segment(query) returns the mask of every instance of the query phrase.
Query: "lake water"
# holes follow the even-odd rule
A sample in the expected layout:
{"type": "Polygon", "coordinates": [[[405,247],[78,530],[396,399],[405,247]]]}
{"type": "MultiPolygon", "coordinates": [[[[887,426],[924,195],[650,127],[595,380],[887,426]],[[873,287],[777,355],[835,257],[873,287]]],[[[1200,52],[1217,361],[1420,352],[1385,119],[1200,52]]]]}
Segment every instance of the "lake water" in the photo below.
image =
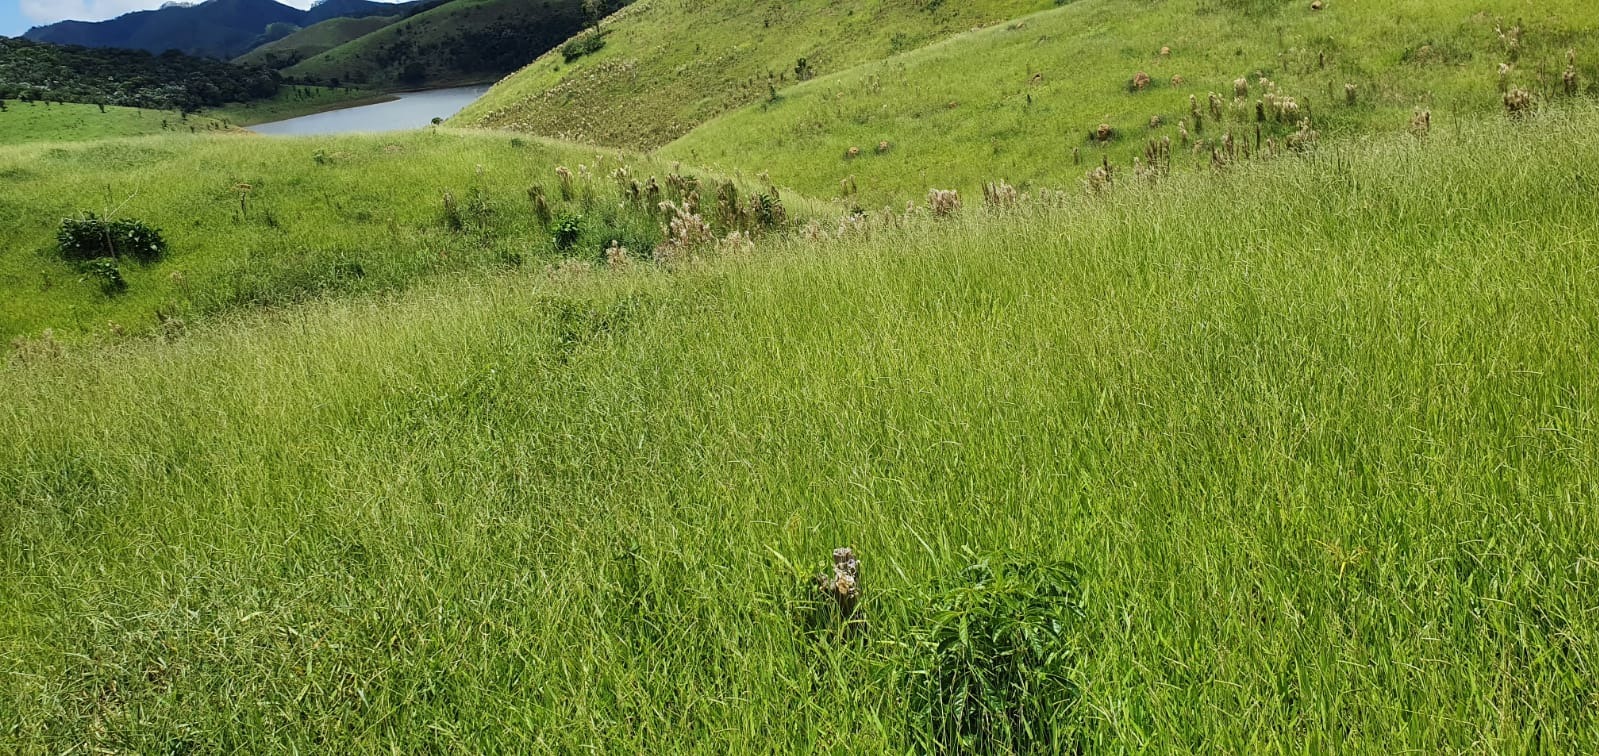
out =
{"type": "Polygon", "coordinates": [[[486,93],[488,86],[445,89],[398,94],[395,101],[331,111],[247,127],[252,131],[267,135],[322,135],[367,132],[386,132],[416,129],[430,125],[433,118],[449,118],[486,93]]]}

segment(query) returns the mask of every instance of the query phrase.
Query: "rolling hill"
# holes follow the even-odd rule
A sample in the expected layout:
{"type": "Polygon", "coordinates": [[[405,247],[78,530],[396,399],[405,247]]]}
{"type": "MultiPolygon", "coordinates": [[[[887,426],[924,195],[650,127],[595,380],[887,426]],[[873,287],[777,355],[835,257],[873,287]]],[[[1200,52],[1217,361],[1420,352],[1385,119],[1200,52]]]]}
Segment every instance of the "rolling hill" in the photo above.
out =
{"type": "Polygon", "coordinates": [[[1309,3],[1272,0],[1081,0],[1069,3],[979,2],[956,4],[889,1],[851,9],[827,3],[643,3],[605,21],[604,48],[570,62],[556,51],[507,78],[451,122],[644,149],[730,171],[770,171],[775,180],[806,191],[871,204],[921,197],[931,186],[952,186],[972,194],[990,179],[1059,187],[1078,184],[1102,160],[1124,169],[1166,138],[1175,146],[1161,163],[1208,165],[1214,150],[1269,151],[1316,136],[1405,130],[1421,110],[1437,123],[1501,109],[1506,90],[1526,89],[1538,103],[1567,96],[1562,74],[1570,62],[1579,92],[1590,92],[1599,77],[1599,23],[1583,0],[1505,0],[1328,4],[1318,11],[1309,3]],[[795,76],[799,57],[816,77],[795,76]]]}
{"type": "Polygon", "coordinates": [[[329,0],[309,10],[302,10],[271,0],[208,0],[195,5],[168,4],[157,10],[135,12],[102,22],[68,21],[30,29],[24,36],[30,40],[90,47],[110,47],[143,50],[155,53],[176,50],[190,54],[230,59],[271,38],[267,31],[269,27],[305,27],[331,18],[394,14],[405,6],[367,0],[329,0]]]}
{"type": "Polygon", "coordinates": [[[353,18],[342,17],[330,19],[296,31],[280,39],[258,46],[236,59],[235,63],[260,65],[275,69],[283,69],[375,32],[402,19],[400,15],[353,18]]]}
{"type": "Polygon", "coordinates": [[[303,81],[389,89],[490,81],[527,63],[581,30],[587,22],[582,0],[452,0],[322,53],[283,70],[284,75],[303,81]]]}
{"type": "Polygon", "coordinates": [[[454,118],[456,124],[525,131],[569,140],[640,149],[656,148],[731,110],[767,98],[772,89],[782,90],[802,79],[832,73],[930,43],[959,31],[1058,5],[1054,0],[982,0],[978,2],[929,2],[925,0],[878,0],[867,3],[839,3],[822,0],[653,0],[632,5],[602,23],[604,47],[570,62],[556,50],[499,83],[489,94],[454,118]]]}
{"type": "Polygon", "coordinates": [[[1126,172],[1164,139],[1173,145],[1170,164],[1203,166],[1249,153],[1278,151],[1306,140],[1297,136],[1304,120],[1320,138],[1407,130],[1419,111],[1428,111],[1434,128],[1505,109],[1505,90],[1525,89],[1537,104],[1569,98],[1562,74],[1571,65],[1578,94],[1599,94],[1599,21],[1587,0],[1398,0],[1382,4],[1342,2],[1314,11],[1308,3],[1260,3],[1250,12],[1232,10],[1228,4],[1152,3],[1141,0],[1082,0],[1071,5],[961,34],[941,43],[783,89],[775,101],[757,103],[700,126],[661,150],[668,157],[729,170],[770,171],[775,180],[824,197],[846,194],[868,205],[919,197],[934,185],[976,194],[985,182],[1004,179],[1026,188],[1075,186],[1103,160],[1126,172]]]}

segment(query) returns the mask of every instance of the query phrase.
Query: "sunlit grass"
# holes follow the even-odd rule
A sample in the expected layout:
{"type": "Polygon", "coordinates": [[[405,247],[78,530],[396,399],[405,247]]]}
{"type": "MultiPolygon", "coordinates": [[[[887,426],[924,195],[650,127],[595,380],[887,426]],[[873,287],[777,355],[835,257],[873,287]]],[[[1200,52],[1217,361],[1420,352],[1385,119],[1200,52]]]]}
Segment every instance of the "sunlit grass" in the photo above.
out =
{"type": "Polygon", "coordinates": [[[0,146],[51,141],[70,142],[145,135],[208,134],[232,129],[219,118],[196,116],[184,117],[180,112],[107,106],[103,109],[95,105],[33,102],[27,103],[8,98],[5,111],[0,113],[0,146]]]}
{"type": "MultiPolygon", "coordinates": [[[[910,742],[899,643],[912,635],[934,582],[1004,549],[1079,565],[1084,616],[1072,673],[1082,697],[1058,725],[1089,752],[1592,751],[1599,747],[1595,598],[1599,240],[1592,210],[1599,113],[1584,112],[1325,148],[1314,156],[1069,199],[1061,210],[984,214],[971,205],[950,220],[843,243],[793,242],[672,272],[434,277],[405,292],[340,299],[202,326],[184,339],[80,348],[0,369],[0,743],[19,750],[495,750],[903,752],[910,742]],[[791,600],[842,544],[861,555],[867,632],[861,644],[817,640],[795,625],[791,600]]],[[[480,149],[464,141],[445,179],[480,149]]],[[[382,159],[339,141],[354,161],[382,159]]]]}
{"type": "MultiPolygon", "coordinates": [[[[840,196],[840,182],[852,178],[849,197],[870,209],[921,197],[933,185],[975,194],[985,182],[1002,177],[1023,188],[1077,186],[1102,159],[1128,174],[1152,141],[1172,140],[1175,166],[1206,168],[1227,134],[1253,154],[1281,147],[1305,117],[1325,137],[1404,132],[1417,110],[1428,111],[1439,130],[1503,110],[1499,66],[1508,65],[1504,86],[1531,91],[1540,106],[1569,98],[1560,78],[1575,51],[1576,95],[1599,94],[1599,27],[1586,0],[1422,0],[1334,2],[1317,12],[1305,2],[1222,0],[1079,0],[1062,7],[959,35],[944,42],[783,89],[776,101],[756,103],[697,127],[660,151],[663,156],[723,170],[769,171],[776,180],[821,197],[840,196]],[[1257,103],[1269,98],[1260,78],[1269,78],[1277,95],[1294,98],[1300,116],[1257,122],[1257,103]],[[1514,52],[1503,38],[1520,24],[1522,30],[1514,52]],[[1210,93],[1220,95],[1221,119],[1209,112],[1210,93]],[[1140,73],[1149,80],[1139,91],[1132,85],[1140,73]],[[1199,104],[1200,119],[1190,113],[1190,96],[1199,104]],[[1103,123],[1110,138],[1094,138],[1103,123]],[[1234,82],[1247,82],[1240,99],[1234,82]]],[[[584,104],[574,101],[572,119],[581,119],[584,104]]]]}
{"type": "MultiPolygon", "coordinates": [[[[600,261],[612,239],[645,253],[665,222],[637,202],[619,206],[619,187],[609,173],[625,162],[641,181],[680,169],[641,157],[502,134],[427,130],[396,134],[295,138],[232,136],[197,140],[189,136],[65,144],[42,143],[0,148],[0,343],[53,329],[58,337],[152,331],[171,318],[187,319],[244,307],[284,305],[324,294],[400,289],[428,275],[461,270],[496,271],[524,265],[537,269],[562,256],[600,261]],[[55,252],[55,234],[63,218],[85,212],[140,219],[162,230],[172,249],[159,264],[121,266],[129,289],[112,297],[55,252]],[[556,250],[547,224],[530,205],[529,189],[545,189],[553,212],[582,215],[579,238],[570,249],[556,250]],[[588,166],[583,190],[567,201],[556,190],[558,165],[588,166]],[[447,193],[464,217],[446,218],[447,193]]],[[[785,197],[792,215],[805,217],[811,204],[793,195],[785,197]]]]}

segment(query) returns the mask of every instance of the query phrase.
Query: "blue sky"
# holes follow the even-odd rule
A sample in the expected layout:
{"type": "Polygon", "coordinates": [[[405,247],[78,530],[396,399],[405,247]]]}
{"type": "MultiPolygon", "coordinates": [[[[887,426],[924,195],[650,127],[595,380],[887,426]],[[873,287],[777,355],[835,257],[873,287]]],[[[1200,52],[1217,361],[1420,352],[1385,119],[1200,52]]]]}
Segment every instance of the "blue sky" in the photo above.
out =
{"type": "MultiPolygon", "coordinates": [[[[124,13],[160,7],[167,0],[0,0],[0,36],[18,36],[33,26],[69,19],[97,21],[115,17],[124,13]]],[[[313,0],[278,0],[288,5],[305,8],[313,4],[313,0]]],[[[398,0],[379,0],[386,2],[395,2],[398,0]]]]}

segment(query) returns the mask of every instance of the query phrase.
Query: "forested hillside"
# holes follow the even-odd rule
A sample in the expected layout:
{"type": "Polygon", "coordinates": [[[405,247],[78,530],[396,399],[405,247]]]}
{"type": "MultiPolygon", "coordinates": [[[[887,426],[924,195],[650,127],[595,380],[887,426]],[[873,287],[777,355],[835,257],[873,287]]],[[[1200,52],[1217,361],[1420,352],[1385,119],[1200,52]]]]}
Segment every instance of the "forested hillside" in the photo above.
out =
{"type": "Polygon", "coordinates": [[[42,44],[19,38],[0,38],[0,97],[147,108],[187,110],[272,97],[280,89],[278,75],[261,67],[237,65],[223,61],[171,52],[155,55],[145,51],[42,44]]]}

